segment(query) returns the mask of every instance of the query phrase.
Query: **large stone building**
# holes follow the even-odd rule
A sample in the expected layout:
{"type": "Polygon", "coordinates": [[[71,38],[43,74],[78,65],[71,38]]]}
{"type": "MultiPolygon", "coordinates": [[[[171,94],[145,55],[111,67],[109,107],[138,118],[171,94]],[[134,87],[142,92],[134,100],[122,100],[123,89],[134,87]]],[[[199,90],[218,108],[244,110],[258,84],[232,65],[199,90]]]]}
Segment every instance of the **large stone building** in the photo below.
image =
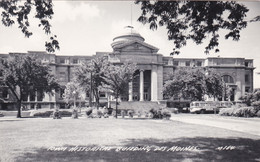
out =
{"type": "MultiPolygon", "coordinates": [[[[96,55],[90,56],[73,56],[49,54],[42,52],[29,51],[25,54],[36,54],[44,62],[50,63],[52,72],[57,78],[63,87],[72,80],[75,67],[80,65],[82,61],[90,60],[94,57],[101,56],[106,56],[109,62],[116,63],[133,62],[137,64],[138,68],[134,75],[135,75],[133,82],[129,83],[128,95],[120,97],[122,101],[159,101],[164,100],[162,93],[163,83],[166,76],[177,68],[182,67],[206,67],[215,69],[221,75],[228,86],[232,88],[233,93],[230,99],[234,101],[239,100],[239,98],[247,92],[251,92],[253,89],[253,72],[254,68],[252,59],[238,58],[233,58],[211,57],[198,59],[192,58],[182,58],[166,57],[158,53],[158,48],[146,43],[143,37],[131,27],[127,27],[125,33],[114,38],[112,44],[113,52],[97,52],[96,55]]],[[[26,104],[32,108],[36,106],[41,107],[54,107],[55,104],[59,104],[62,108],[66,104],[62,98],[62,96],[64,89],[62,89],[53,96],[49,95],[45,95],[43,98],[37,95],[37,92],[29,96],[24,100],[24,104],[26,104]]],[[[11,105],[13,98],[9,94],[8,87],[0,87],[0,97],[1,109],[8,109],[8,104],[11,105]]],[[[0,57],[4,58],[12,55],[15,53],[10,53],[8,54],[1,54],[0,57]]],[[[107,98],[107,94],[100,93],[102,99],[107,98]]]]}

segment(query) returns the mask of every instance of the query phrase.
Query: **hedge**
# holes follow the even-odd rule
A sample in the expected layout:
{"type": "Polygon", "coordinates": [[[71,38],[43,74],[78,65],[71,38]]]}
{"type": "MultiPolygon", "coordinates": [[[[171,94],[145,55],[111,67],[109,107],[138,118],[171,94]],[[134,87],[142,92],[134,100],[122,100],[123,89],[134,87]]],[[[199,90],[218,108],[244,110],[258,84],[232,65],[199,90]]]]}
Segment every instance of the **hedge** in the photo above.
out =
{"type": "MultiPolygon", "coordinates": [[[[37,112],[32,115],[35,117],[49,117],[53,115],[53,111],[51,110],[47,110],[49,111],[37,112]]],[[[66,110],[62,110],[60,111],[59,111],[62,117],[71,117],[72,116],[72,112],[66,110]]]]}
{"type": "Polygon", "coordinates": [[[244,117],[253,117],[257,116],[260,117],[256,114],[259,114],[260,110],[259,112],[258,109],[253,107],[242,107],[238,108],[226,108],[220,109],[219,115],[225,116],[229,116],[244,117]]]}

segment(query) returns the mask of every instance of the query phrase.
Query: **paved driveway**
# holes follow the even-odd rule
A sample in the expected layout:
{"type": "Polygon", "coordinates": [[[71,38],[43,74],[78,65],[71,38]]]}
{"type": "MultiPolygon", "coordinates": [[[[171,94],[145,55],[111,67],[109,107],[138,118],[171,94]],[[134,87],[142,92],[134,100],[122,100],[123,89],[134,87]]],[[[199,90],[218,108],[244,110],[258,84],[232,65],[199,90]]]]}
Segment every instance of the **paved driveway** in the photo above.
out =
{"type": "Polygon", "coordinates": [[[221,116],[213,114],[173,114],[171,118],[171,120],[201,125],[211,126],[219,128],[222,128],[230,130],[242,132],[260,136],[260,118],[245,118],[239,117],[221,116]]]}

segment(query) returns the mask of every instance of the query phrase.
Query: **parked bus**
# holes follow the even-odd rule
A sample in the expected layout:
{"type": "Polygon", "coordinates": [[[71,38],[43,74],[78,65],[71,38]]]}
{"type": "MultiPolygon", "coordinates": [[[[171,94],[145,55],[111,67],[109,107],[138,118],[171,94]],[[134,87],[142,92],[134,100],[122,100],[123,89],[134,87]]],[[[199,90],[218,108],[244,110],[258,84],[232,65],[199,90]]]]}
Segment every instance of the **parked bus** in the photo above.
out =
{"type": "Polygon", "coordinates": [[[190,103],[190,112],[192,113],[196,113],[200,114],[199,113],[203,114],[207,112],[214,112],[218,113],[220,108],[228,108],[232,107],[233,103],[229,101],[194,101],[190,103]]]}

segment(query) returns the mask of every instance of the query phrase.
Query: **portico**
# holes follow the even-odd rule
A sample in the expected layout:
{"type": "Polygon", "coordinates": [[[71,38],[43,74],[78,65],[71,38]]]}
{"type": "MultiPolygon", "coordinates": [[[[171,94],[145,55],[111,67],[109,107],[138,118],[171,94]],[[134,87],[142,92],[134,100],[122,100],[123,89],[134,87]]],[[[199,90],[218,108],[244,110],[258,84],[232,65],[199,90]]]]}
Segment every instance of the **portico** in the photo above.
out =
{"type": "Polygon", "coordinates": [[[151,70],[147,70],[141,69],[135,72],[133,81],[129,83],[128,97],[128,101],[150,101],[151,99],[151,70]]]}
{"type": "Polygon", "coordinates": [[[111,45],[113,49],[113,53],[108,56],[111,61],[117,60],[117,63],[132,62],[137,64],[138,70],[135,71],[132,82],[130,82],[128,87],[127,94],[121,96],[121,100],[128,101],[157,101],[162,99],[161,91],[162,86],[159,85],[163,83],[163,73],[158,71],[160,70],[163,71],[162,55],[157,53],[159,49],[151,45],[144,42],[146,40],[142,36],[131,27],[125,28],[126,32],[118,36],[113,39],[113,43],[111,45]]]}

